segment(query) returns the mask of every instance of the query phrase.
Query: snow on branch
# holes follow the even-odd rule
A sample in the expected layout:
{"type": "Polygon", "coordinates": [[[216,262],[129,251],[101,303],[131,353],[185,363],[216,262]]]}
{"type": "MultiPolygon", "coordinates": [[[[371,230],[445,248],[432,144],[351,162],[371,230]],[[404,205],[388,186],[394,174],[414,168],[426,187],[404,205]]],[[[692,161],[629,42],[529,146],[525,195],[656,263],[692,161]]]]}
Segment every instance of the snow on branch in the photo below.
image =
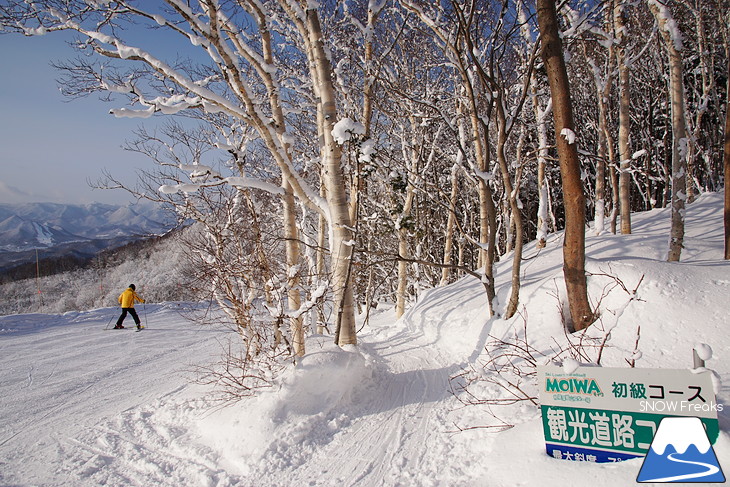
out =
{"type": "Polygon", "coordinates": [[[176,185],[164,185],[160,186],[159,191],[165,194],[173,194],[178,192],[189,193],[196,192],[204,185],[200,184],[181,183],[176,185]]]}
{"type": "Polygon", "coordinates": [[[196,192],[202,188],[218,186],[224,184],[228,184],[239,189],[259,189],[274,194],[284,194],[284,190],[281,186],[263,181],[258,179],[245,177],[237,177],[233,176],[216,180],[216,181],[201,183],[184,183],[172,185],[162,185],[157,189],[164,194],[174,194],[179,192],[188,193],[196,192]]]}
{"type": "Polygon", "coordinates": [[[353,135],[365,135],[365,128],[363,124],[352,120],[348,118],[343,118],[335,124],[332,130],[332,134],[338,144],[342,145],[351,139],[353,135]]]}
{"type": "Polygon", "coordinates": [[[175,95],[168,97],[158,97],[152,100],[146,100],[140,95],[138,95],[140,104],[149,107],[144,109],[138,110],[127,108],[111,109],[110,113],[119,118],[147,118],[158,112],[168,115],[173,115],[183,110],[191,108],[201,107],[205,106],[199,97],[186,97],[183,95],[175,95]]]}
{"type": "Polygon", "coordinates": [[[155,112],[155,106],[150,106],[149,108],[143,109],[133,109],[127,108],[111,109],[110,112],[113,115],[118,118],[150,118],[155,112]]]}
{"type": "Polygon", "coordinates": [[[657,14],[656,14],[659,21],[659,28],[667,32],[672,40],[675,50],[679,51],[683,51],[683,37],[677,24],[668,7],[661,2],[656,0],[648,0],[648,5],[651,7],[656,9],[657,14]]]}
{"type": "Polygon", "coordinates": [[[564,137],[567,142],[567,143],[571,145],[575,143],[576,139],[576,135],[573,130],[572,130],[568,128],[563,128],[560,133],[561,136],[564,137]]]}
{"type": "Polygon", "coordinates": [[[291,310],[286,312],[285,315],[288,317],[298,319],[299,318],[316,306],[321,299],[325,296],[328,286],[327,282],[320,284],[320,286],[312,292],[310,299],[305,302],[296,310],[291,310]]]}
{"type": "MultiPolygon", "coordinates": [[[[159,97],[146,103],[154,106],[154,110],[147,109],[143,110],[121,109],[111,111],[115,116],[124,117],[141,117],[150,116],[155,110],[167,114],[173,114],[185,109],[193,107],[201,107],[205,110],[218,111],[225,111],[238,118],[246,119],[247,115],[241,108],[227,99],[215,93],[202,84],[192,80],[182,73],[143,49],[126,45],[118,39],[100,32],[83,29],[79,26],[73,26],[74,29],[98,43],[95,47],[96,51],[105,56],[141,61],[146,63],[161,74],[197,96],[188,98],[184,95],[175,95],[171,97],[159,97]],[[102,45],[110,46],[105,49],[102,45]]],[[[144,102],[140,96],[140,102],[144,102]]],[[[115,91],[119,88],[115,87],[115,91]]]]}
{"type": "Polygon", "coordinates": [[[260,189],[270,193],[284,195],[283,187],[254,178],[242,177],[229,177],[224,180],[229,184],[235,187],[240,188],[260,189]]]}

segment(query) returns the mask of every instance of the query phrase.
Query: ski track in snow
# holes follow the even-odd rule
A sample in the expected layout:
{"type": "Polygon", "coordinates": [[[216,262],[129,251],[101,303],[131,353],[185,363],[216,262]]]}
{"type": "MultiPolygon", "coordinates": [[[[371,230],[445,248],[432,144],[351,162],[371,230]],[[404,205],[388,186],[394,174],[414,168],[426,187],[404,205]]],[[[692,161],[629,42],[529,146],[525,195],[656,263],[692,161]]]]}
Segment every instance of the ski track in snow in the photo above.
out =
{"type": "Polygon", "coordinates": [[[433,361],[428,358],[429,351],[425,349],[419,354],[409,353],[409,370],[390,370],[384,366],[376,370],[374,378],[376,386],[367,392],[367,396],[359,405],[346,412],[350,424],[347,435],[333,435],[330,441],[313,452],[316,457],[309,463],[299,466],[295,470],[283,469],[278,462],[263,461],[264,467],[255,477],[271,479],[267,482],[255,481],[249,485],[281,485],[287,478],[294,484],[302,482],[306,485],[373,485],[372,479],[384,479],[386,485],[425,485],[420,477],[408,477],[413,472],[423,471],[422,466],[407,463],[414,460],[405,457],[406,453],[426,447],[438,448],[439,442],[434,437],[440,436],[438,417],[439,412],[428,397],[434,394],[441,398],[448,393],[448,373],[442,369],[434,369],[433,361]],[[335,467],[336,478],[332,478],[327,471],[316,471],[329,461],[335,467]],[[268,466],[279,465],[275,471],[269,471],[268,466]]]}
{"type": "MultiPolygon", "coordinates": [[[[315,424],[301,424],[309,431],[303,444],[286,437],[287,431],[277,433],[284,439],[274,441],[242,485],[251,486],[272,486],[295,485],[326,486],[340,485],[357,486],[393,485],[402,486],[468,485],[473,481],[449,467],[450,462],[440,461],[449,455],[447,436],[452,436],[456,429],[449,418],[456,406],[450,403],[449,378],[465,364],[468,357],[447,356],[434,346],[436,339],[432,331],[452,326],[471,328],[472,332],[466,339],[478,348],[482,342],[474,333],[485,330],[478,326],[468,327],[470,316],[461,316],[450,321],[448,312],[438,306],[438,299],[431,299],[429,307],[415,306],[403,317],[408,327],[395,327],[396,333],[391,332],[392,322],[365,332],[359,346],[362,353],[370,360],[373,371],[372,380],[349,401],[344,409],[338,408],[326,415],[324,420],[342,422],[346,427],[314,442],[311,439],[327,429],[315,424]]],[[[460,296],[458,286],[456,291],[434,290],[435,294],[441,293],[444,305],[458,299],[468,302],[474,296],[460,296]]]]}
{"type": "MultiPolygon", "coordinates": [[[[186,322],[172,311],[154,308],[148,315],[148,328],[140,333],[128,333],[124,330],[103,330],[109,314],[116,314],[119,310],[98,310],[87,314],[80,323],[74,323],[73,314],[57,316],[59,324],[42,328],[30,327],[0,334],[0,407],[4,413],[0,427],[0,485],[161,485],[216,485],[225,473],[218,474],[200,450],[186,451],[184,422],[186,411],[170,416],[188,391],[189,374],[184,371],[189,357],[205,355],[218,333],[188,325],[188,330],[178,331],[186,322]],[[33,350],[33,361],[29,368],[15,365],[28,362],[19,358],[33,350]],[[164,322],[171,319],[178,321],[172,326],[164,322]],[[190,484],[190,479],[201,479],[190,484]]],[[[13,330],[11,317],[2,317],[0,329],[13,330]]]]}
{"type": "MultiPolygon", "coordinates": [[[[449,377],[463,366],[432,347],[435,337],[425,334],[423,327],[372,328],[359,347],[368,362],[373,377],[340,404],[320,414],[284,410],[285,424],[274,432],[265,449],[248,458],[239,459],[239,468],[229,468],[224,455],[201,440],[196,423],[210,413],[201,387],[188,385],[190,378],[183,370],[187,359],[216,353],[218,333],[196,327],[166,309],[150,311],[148,327],[141,333],[103,329],[106,315],[117,311],[99,310],[82,316],[81,324],[66,315],[59,316],[59,326],[17,328],[13,334],[12,317],[0,317],[0,329],[8,330],[0,342],[0,369],[9,371],[0,382],[3,409],[9,419],[0,426],[0,485],[234,486],[329,485],[369,486],[379,484],[407,486],[447,485],[438,479],[446,473],[452,481],[454,472],[432,460],[449,454],[443,435],[452,435],[456,428],[448,421],[449,377]],[[18,359],[29,349],[35,350],[30,366],[14,366],[29,362],[18,359]],[[414,459],[412,451],[424,452],[414,459]]],[[[442,310],[413,307],[411,319],[437,329],[449,324],[442,310]]],[[[456,297],[444,294],[444,304],[456,297]]]]}

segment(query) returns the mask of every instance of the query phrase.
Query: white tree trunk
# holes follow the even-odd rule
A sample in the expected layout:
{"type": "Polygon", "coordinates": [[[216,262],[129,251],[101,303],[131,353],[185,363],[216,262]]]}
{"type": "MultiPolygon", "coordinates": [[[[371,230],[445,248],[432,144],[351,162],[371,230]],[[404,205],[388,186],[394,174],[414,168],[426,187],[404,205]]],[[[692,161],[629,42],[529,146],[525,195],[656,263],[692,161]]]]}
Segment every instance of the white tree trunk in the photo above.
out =
{"type": "Polygon", "coordinates": [[[454,233],[456,218],[456,204],[459,188],[458,175],[462,157],[461,151],[457,157],[457,162],[452,166],[451,175],[451,191],[449,199],[449,212],[446,225],[443,262],[442,275],[439,285],[444,286],[449,283],[451,272],[450,265],[452,264],[452,260],[454,233]]]}
{"type": "MultiPolygon", "coordinates": [[[[598,135],[596,180],[594,222],[594,231],[597,236],[605,232],[606,202],[606,175],[607,161],[609,157],[609,145],[614,142],[609,132],[608,115],[608,103],[611,91],[613,75],[612,70],[614,54],[613,42],[608,46],[607,64],[605,68],[605,74],[601,72],[598,65],[592,62],[598,109],[598,135]]],[[[610,26],[612,15],[613,4],[609,3],[606,8],[605,26],[610,26]]]]}
{"type": "MultiPolygon", "coordinates": [[[[536,245],[538,249],[546,246],[549,229],[548,225],[550,210],[549,192],[546,177],[546,170],[548,151],[548,131],[547,118],[552,109],[552,100],[549,100],[545,107],[541,110],[538,94],[539,87],[537,77],[533,75],[530,80],[530,94],[529,99],[532,103],[535,116],[538,146],[537,153],[538,173],[537,177],[538,193],[538,205],[537,224],[536,245]]],[[[535,43],[522,0],[517,4],[519,19],[522,24],[522,35],[526,42],[531,45],[535,43]]]]}
{"type": "Polygon", "coordinates": [[[614,17],[616,37],[618,44],[616,51],[619,79],[619,136],[618,140],[620,163],[619,186],[620,224],[621,234],[631,234],[631,177],[630,173],[631,169],[630,132],[630,77],[629,68],[626,63],[626,49],[627,37],[624,32],[626,28],[623,15],[624,4],[620,1],[614,6],[614,17]]]}
{"type": "Polygon", "coordinates": [[[357,343],[350,264],[352,255],[353,235],[346,190],[346,184],[341,165],[342,154],[341,149],[333,137],[332,129],[337,120],[337,114],[331,64],[325,53],[318,13],[313,7],[306,10],[306,26],[309,43],[308,55],[313,68],[313,79],[319,99],[322,126],[320,143],[323,172],[323,183],[325,187],[329,213],[331,264],[331,281],[335,298],[335,308],[337,328],[336,341],[339,346],[357,343]]]}
{"type": "Polygon", "coordinates": [[[681,40],[674,35],[674,30],[669,26],[675,23],[671,13],[667,7],[654,0],[648,0],[648,4],[659,26],[659,30],[669,57],[670,69],[670,99],[671,105],[673,141],[672,146],[672,194],[670,242],[667,261],[679,261],[683,245],[684,231],[684,220],[686,193],[687,144],[688,144],[685,118],[683,72],[681,49],[681,40]]]}
{"type": "Polygon", "coordinates": [[[537,127],[538,143],[537,157],[538,167],[538,212],[537,233],[536,237],[538,249],[546,246],[549,229],[550,202],[546,177],[546,170],[548,150],[548,140],[546,118],[550,112],[551,106],[547,106],[545,110],[540,110],[537,97],[533,96],[533,101],[535,113],[538,125],[537,127]]]}
{"type": "MultiPolygon", "coordinates": [[[[415,196],[415,189],[412,181],[413,175],[418,174],[419,152],[420,143],[417,137],[415,130],[419,123],[415,116],[411,114],[409,118],[412,137],[409,145],[403,140],[404,152],[404,159],[410,159],[409,173],[406,177],[406,193],[402,211],[397,217],[396,227],[399,245],[399,256],[405,259],[410,259],[410,254],[408,243],[408,234],[407,223],[411,216],[412,209],[415,196]]],[[[396,318],[400,318],[404,314],[407,299],[408,279],[408,262],[405,260],[400,260],[398,264],[398,275],[397,279],[398,283],[396,295],[396,318]]]]}

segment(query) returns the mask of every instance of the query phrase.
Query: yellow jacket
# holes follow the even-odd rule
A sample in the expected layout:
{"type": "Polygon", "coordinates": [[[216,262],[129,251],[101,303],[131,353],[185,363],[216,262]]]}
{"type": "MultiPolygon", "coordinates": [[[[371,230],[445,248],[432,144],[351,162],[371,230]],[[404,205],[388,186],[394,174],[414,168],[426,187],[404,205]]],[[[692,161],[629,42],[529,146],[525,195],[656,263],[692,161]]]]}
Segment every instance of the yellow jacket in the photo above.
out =
{"type": "Polygon", "coordinates": [[[139,297],[134,290],[128,288],[119,296],[118,300],[122,308],[133,308],[135,301],[139,302],[144,303],[144,300],[139,297]]]}

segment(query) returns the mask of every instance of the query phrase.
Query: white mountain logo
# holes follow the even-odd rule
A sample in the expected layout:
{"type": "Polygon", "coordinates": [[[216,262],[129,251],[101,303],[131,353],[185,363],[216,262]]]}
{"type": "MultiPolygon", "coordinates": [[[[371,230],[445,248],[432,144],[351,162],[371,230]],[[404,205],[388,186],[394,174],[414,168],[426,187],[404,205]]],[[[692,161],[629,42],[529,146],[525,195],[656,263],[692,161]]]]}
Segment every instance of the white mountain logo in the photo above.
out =
{"type": "Polygon", "coordinates": [[[721,483],[725,482],[725,477],[700,419],[695,417],[664,417],[661,422],[637,477],[637,482],[694,482],[721,483]]]}

